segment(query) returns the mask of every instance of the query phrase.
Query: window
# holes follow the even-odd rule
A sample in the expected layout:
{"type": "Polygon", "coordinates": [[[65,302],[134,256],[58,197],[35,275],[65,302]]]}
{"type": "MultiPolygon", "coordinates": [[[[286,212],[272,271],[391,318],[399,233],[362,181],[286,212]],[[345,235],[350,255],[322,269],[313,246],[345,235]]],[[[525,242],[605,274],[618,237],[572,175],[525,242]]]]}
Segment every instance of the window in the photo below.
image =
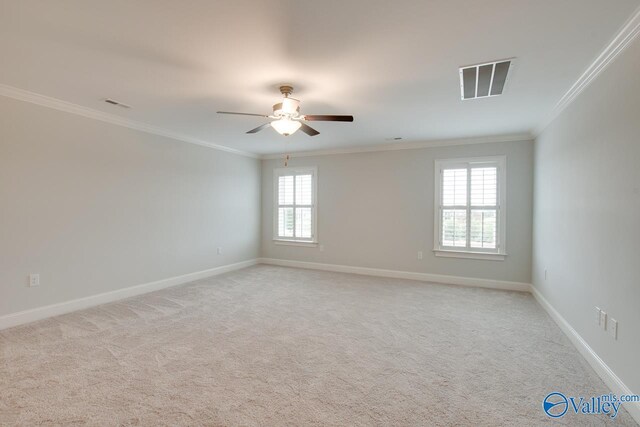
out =
{"type": "Polygon", "coordinates": [[[274,239],[278,242],[284,242],[300,244],[316,244],[316,186],[317,168],[306,168],[293,168],[275,169],[274,174],[274,193],[275,197],[274,228],[274,239]]]}
{"type": "Polygon", "coordinates": [[[506,185],[505,180],[506,160],[504,156],[483,158],[442,160],[436,160],[435,233],[434,251],[437,256],[446,256],[500,260],[505,259],[505,230],[506,218],[505,207],[506,185]]]}

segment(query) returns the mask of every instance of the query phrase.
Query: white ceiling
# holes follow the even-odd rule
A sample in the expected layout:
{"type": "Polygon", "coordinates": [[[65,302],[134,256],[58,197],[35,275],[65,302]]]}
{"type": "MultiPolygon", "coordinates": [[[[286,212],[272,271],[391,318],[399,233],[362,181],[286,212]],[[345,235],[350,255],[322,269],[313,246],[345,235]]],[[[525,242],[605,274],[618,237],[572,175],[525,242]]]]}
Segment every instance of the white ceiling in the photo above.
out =
{"type": "Polygon", "coordinates": [[[64,0],[58,1],[0,0],[0,83],[147,123],[179,134],[254,153],[274,153],[389,144],[387,138],[400,137],[409,142],[532,132],[640,4],[639,0],[398,0],[262,0],[186,0],[64,0]],[[243,133],[263,123],[259,117],[217,116],[216,110],[268,113],[280,96],[277,89],[281,83],[293,83],[305,114],[353,114],[354,124],[316,122],[311,124],[322,133],[312,138],[300,132],[285,139],[270,128],[252,136],[243,133]],[[518,60],[503,97],[460,101],[458,66],[512,57],[518,60]],[[134,106],[129,111],[102,102],[107,96],[134,106]]]}

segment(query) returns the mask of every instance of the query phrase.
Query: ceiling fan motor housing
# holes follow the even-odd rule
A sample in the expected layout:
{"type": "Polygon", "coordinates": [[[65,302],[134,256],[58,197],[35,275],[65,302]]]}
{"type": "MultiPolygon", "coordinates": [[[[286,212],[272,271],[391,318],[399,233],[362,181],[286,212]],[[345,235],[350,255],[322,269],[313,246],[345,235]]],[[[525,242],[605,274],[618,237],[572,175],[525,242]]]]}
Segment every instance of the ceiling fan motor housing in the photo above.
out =
{"type": "Polygon", "coordinates": [[[285,97],[281,102],[273,105],[273,115],[276,117],[287,117],[294,118],[299,115],[300,107],[299,108],[300,101],[292,98],[285,97]]]}

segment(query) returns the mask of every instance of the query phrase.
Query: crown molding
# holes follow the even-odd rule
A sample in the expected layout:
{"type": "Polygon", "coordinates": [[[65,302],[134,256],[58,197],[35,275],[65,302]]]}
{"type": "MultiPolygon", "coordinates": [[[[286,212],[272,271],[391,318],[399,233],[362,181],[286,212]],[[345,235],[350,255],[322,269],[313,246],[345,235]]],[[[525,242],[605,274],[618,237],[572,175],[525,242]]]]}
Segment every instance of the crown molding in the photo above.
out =
{"type": "Polygon", "coordinates": [[[219,145],[195,138],[183,135],[158,127],[118,116],[43,95],[3,84],[0,84],[0,95],[22,101],[93,119],[124,127],[177,140],[239,155],[254,158],[259,158],[259,155],[219,145]]]}
{"type": "Polygon", "coordinates": [[[619,30],[613,39],[591,64],[571,87],[556,104],[550,113],[534,131],[533,133],[535,137],[539,136],[584,90],[611,64],[640,33],[640,6],[619,30]]]}
{"type": "Polygon", "coordinates": [[[359,147],[352,147],[310,151],[280,153],[274,154],[265,154],[260,157],[263,159],[279,159],[284,155],[288,155],[292,158],[303,157],[333,155],[373,152],[404,150],[451,146],[494,143],[505,142],[532,142],[534,138],[530,133],[501,135],[472,138],[432,140],[413,142],[389,144],[371,145],[359,147]]]}

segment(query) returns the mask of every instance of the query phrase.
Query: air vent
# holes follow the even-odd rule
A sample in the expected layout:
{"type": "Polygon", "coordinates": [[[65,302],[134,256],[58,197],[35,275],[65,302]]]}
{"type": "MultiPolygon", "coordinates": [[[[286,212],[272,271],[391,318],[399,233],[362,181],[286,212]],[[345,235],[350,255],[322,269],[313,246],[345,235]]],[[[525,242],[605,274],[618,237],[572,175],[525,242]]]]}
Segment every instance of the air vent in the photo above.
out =
{"type": "Polygon", "coordinates": [[[104,101],[109,104],[128,109],[132,107],[128,105],[112,99],[105,99],[104,101]]]}
{"type": "Polygon", "coordinates": [[[501,95],[504,90],[512,63],[512,59],[480,64],[466,67],[461,67],[459,71],[460,76],[461,96],[463,100],[488,97],[501,95]]]}

